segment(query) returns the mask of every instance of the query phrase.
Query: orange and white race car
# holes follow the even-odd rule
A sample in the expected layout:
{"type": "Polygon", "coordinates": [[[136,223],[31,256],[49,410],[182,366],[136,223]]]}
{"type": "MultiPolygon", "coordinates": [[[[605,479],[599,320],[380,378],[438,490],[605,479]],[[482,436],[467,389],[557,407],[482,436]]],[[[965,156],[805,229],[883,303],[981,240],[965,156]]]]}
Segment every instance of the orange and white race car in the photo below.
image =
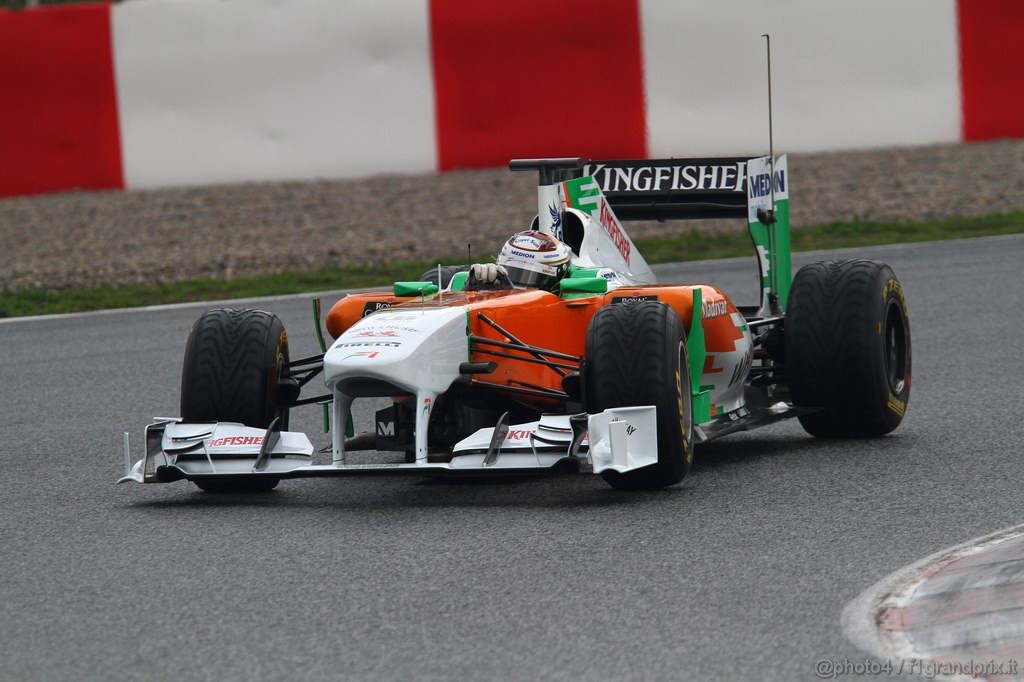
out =
{"type": "Polygon", "coordinates": [[[125,435],[126,471],[121,480],[148,483],[186,479],[211,492],[271,490],[281,479],[375,473],[480,476],[584,471],[598,473],[615,488],[650,489],[680,483],[692,464],[695,444],[795,416],[811,435],[826,437],[874,437],[895,430],[905,414],[911,383],[911,336],[903,290],[890,267],[872,260],[830,261],[808,265],[790,278],[788,169],[784,157],[587,162],[582,159],[515,160],[509,168],[539,172],[538,212],[531,229],[557,238],[571,249],[571,266],[555,290],[479,287],[465,267],[440,267],[417,282],[398,282],[388,291],[349,294],[334,304],[325,321],[333,342],[314,356],[291,360],[286,333],[278,317],[262,311],[219,309],[204,313],[192,328],[186,349],[181,390],[181,418],[157,420],[146,428],[146,455],[133,465],[125,435]],[[660,284],[626,232],[623,220],[738,216],[747,220],[762,281],[759,305],[739,308],[723,292],[707,284],[660,284]],[[290,409],[323,403],[332,439],[321,462],[307,435],[287,430],[290,409]],[[354,400],[385,399],[368,430],[357,434],[350,418],[354,400]],[[351,464],[346,456],[354,450],[379,451],[380,462],[351,464]],[[321,376],[327,392],[303,398],[302,391],[321,376]]]}

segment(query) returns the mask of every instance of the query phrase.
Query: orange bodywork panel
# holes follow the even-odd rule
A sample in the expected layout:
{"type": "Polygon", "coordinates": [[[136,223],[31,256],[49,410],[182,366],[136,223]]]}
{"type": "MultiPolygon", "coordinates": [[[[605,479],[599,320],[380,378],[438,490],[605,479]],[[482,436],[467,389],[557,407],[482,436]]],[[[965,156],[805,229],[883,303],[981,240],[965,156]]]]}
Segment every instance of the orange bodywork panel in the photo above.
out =
{"type": "Polygon", "coordinates": [[[420,297],[399,297],[387,292],[367,292],[347,295],[334,304],[328,314],[325,323],[328,332],[332,338],[336,339],[347,329],[364,317],[378,310],[388,309],[394,306],[415,301],[420,302],[420,297]]]}
{"type": "MultiPolygon", "coordinates": [[[[500,343],[522,343],[570,356],[565,358],[547,356],[546,360],[564,364],[563,371],[575,369],[585,352],[586,333],[590,320],[601,307],[612,304],[628,304],[632,300],[658,300],[672,307],[679,316],[685,329],[689,331],[693,313],[693,290],[699,287],[704,308],[703,322],[707,354],[735,350],[737,339],[743,335],[729,313],[737,312],[732,303],[716,288],[706,285],[625,287],[600,295],[566,299],[541,290],[490,291],[445,293],[422,299],[418,297],[396,297],[388,291],[352,294],[338,301],[327,315],[327,331],[335,338],[364,317],[376,311],[391,308],[414,308],[422,306],[458,306],[467,308],[471,335],[500,343]]],[[[490,345],[478,341],[472,344],[471,362],[495,362],[499,367],[491,374],[475,376],[474,380],[494,384],[549,389],[561,391],[562,374],[547,365],[516,359],[535,357],[526,351],[490,345]]]]}

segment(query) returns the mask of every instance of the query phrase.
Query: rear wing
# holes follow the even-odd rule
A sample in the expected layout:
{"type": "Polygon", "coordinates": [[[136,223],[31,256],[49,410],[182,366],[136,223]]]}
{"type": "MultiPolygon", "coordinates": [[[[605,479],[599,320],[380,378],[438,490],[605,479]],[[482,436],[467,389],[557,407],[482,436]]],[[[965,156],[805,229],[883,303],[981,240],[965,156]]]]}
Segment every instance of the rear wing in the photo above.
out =
{"type": "Polygon", "coordinates": [[[558,210],[566,204],[559,190],[563,182],[585,177],[591,177],[619,221],[745,218],[758,257],[761,285],[759,316],[783,313],[791,280],[790,236],[787,157],[783,155],[773,162],[767,157],[732,157],[597,161],[578,158],[520,159],[509,162],[510,171],[538,171],[538,228],[556,235],[561,222],[558,210]]]}
{"type": "Polygon", "coordinates": [[[741,218],[747,214],[746,189],[746,157],[718,158],[592,161],[584,164],[581,172],[594,178],[621,220],[680,220],[706,218],[741,218]]]}

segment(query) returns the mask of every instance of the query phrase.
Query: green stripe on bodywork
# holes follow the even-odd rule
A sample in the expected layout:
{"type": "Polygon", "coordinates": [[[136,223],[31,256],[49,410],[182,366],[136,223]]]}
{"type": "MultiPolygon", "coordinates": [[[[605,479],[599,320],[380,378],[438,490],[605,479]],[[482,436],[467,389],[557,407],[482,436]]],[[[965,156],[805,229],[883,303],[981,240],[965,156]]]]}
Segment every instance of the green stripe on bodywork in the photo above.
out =
{"type": "Polygon", "coordinates": [[[564,298],[569,298],[607,293],[608,287],[608,280],[600,277],[573,277],[560,280],[559,285],[560,295],[564,298]]]}
{"type": "Polygon", "coordinates": [[[468,280],[469,272],[458,272],[453,275],[449,286],[450,290],[454,292],[463,291],[468,280]]]}
{"type": "Polygon", "coordinates": [[[705,339],[702,321],[702,291],[700,287],[695,287],[692,291],[693,308],[690,329],[686,339],[690,370],[691,395],[700,392],[700,379],[705,361],[706,353],[705,339]]]}
{"type": "Polygon", "coordinates": [[[596,210],[598,203],[598,197],[602,194],[597,183],[592,176],[585,176],[565,182],[564,186],[568,195],[568,202],[571,207],[589,213],[596,210]]]}
{"type": "Polygon", "coordinates": [[[692,418],[695,424],[701,424],[710,421],[710,390],[706,390],[700,383],[706,356],[706,346],[702,318],[702,289],[696,286],[693,290],[693,307],[690,328],[686,338],[687,353],[689,361],[692,418]]]}
{"type": "Polygon", "coordinates": [[[776,222],[773,227],[773,246],[772,253],[774,257],[771,282],[772,290],[778,294],[780,306],[784,311],[788,299],[788,295],[792,279],[791,266],[790,224],[789,199],[776,200],[775,213],[776,222]]]}
{"type": "Polygon", "coordinates": [[[394,295],[399,297],[422,296],[427,296],[435,294],[439,291],[439,287],[431,282],[409,281],[394,282],[394,295]]]}
{"type": "Polygon", "coordinates": [[[570,269],[569,276],[573,278],[589,278],[598,277],[599,267],[581,267],[574,265],[570,265],[570,269]]]}
{"type": "MultiPolygon", "coordinates": [[[[322,333],[321,324],[321,299],[317,297],[312,299],[314,323],[317,340],[322,353],[326,354],[326,344],[322,333]]],[[[319,403],[322,409],[323,432],[328,433],[330,429],[329,412],[328,406],[331,401],[324,401],[319,403]]]]}

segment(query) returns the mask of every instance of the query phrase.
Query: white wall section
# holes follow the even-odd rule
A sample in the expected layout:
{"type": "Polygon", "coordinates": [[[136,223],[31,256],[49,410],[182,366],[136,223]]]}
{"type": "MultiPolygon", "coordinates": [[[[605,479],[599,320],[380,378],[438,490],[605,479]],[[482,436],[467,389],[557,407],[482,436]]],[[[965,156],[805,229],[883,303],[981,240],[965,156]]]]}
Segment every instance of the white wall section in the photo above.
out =
{"type": "MultiPolygon", "coordinates": [[[[428,0],[137,0],[112,6],[114,57],[125,186],[140,187],[420,172],[438,169],[438,142],[428,0]]],[[[866,0],[835,2],[816,0],[639,0],[649,157],[768,153],[764,31],[772,35],[775,148],[779,153],[960,141],[962,124],[956,0],[866,0]]],[[[455,42],[474,26],[466,24],[433,39],[455,42]]],[[[523,81],[523,73],[495,73],[493,78],[523,81]]],[[[491,164],[504,165],[499,143],[491,164]]]]}
{"type": "Polygon", "coordinates": [[[434,107],[427,6],[424,0],[305,0],[298,2],[283,0],[147,0],[113,6],[114,55],[126,186],[138,188],[172,185],[325,177],[365,176],[378,173],[431,171],[436,168],[434,107]]]}
{"type": "Polygon", "coordinates": [[[712,3],[700,0],[640,0],[647,100],[648,146],[650,157],[746,153],[767,154],[768,142],[766,66],[764,33],[771,33],[775,149],[790,152],[960,141],[961,121],[956,7],[954,0],[860,0],[856,2],[823,2],[819,0],[724,0],[712,3]]]}

